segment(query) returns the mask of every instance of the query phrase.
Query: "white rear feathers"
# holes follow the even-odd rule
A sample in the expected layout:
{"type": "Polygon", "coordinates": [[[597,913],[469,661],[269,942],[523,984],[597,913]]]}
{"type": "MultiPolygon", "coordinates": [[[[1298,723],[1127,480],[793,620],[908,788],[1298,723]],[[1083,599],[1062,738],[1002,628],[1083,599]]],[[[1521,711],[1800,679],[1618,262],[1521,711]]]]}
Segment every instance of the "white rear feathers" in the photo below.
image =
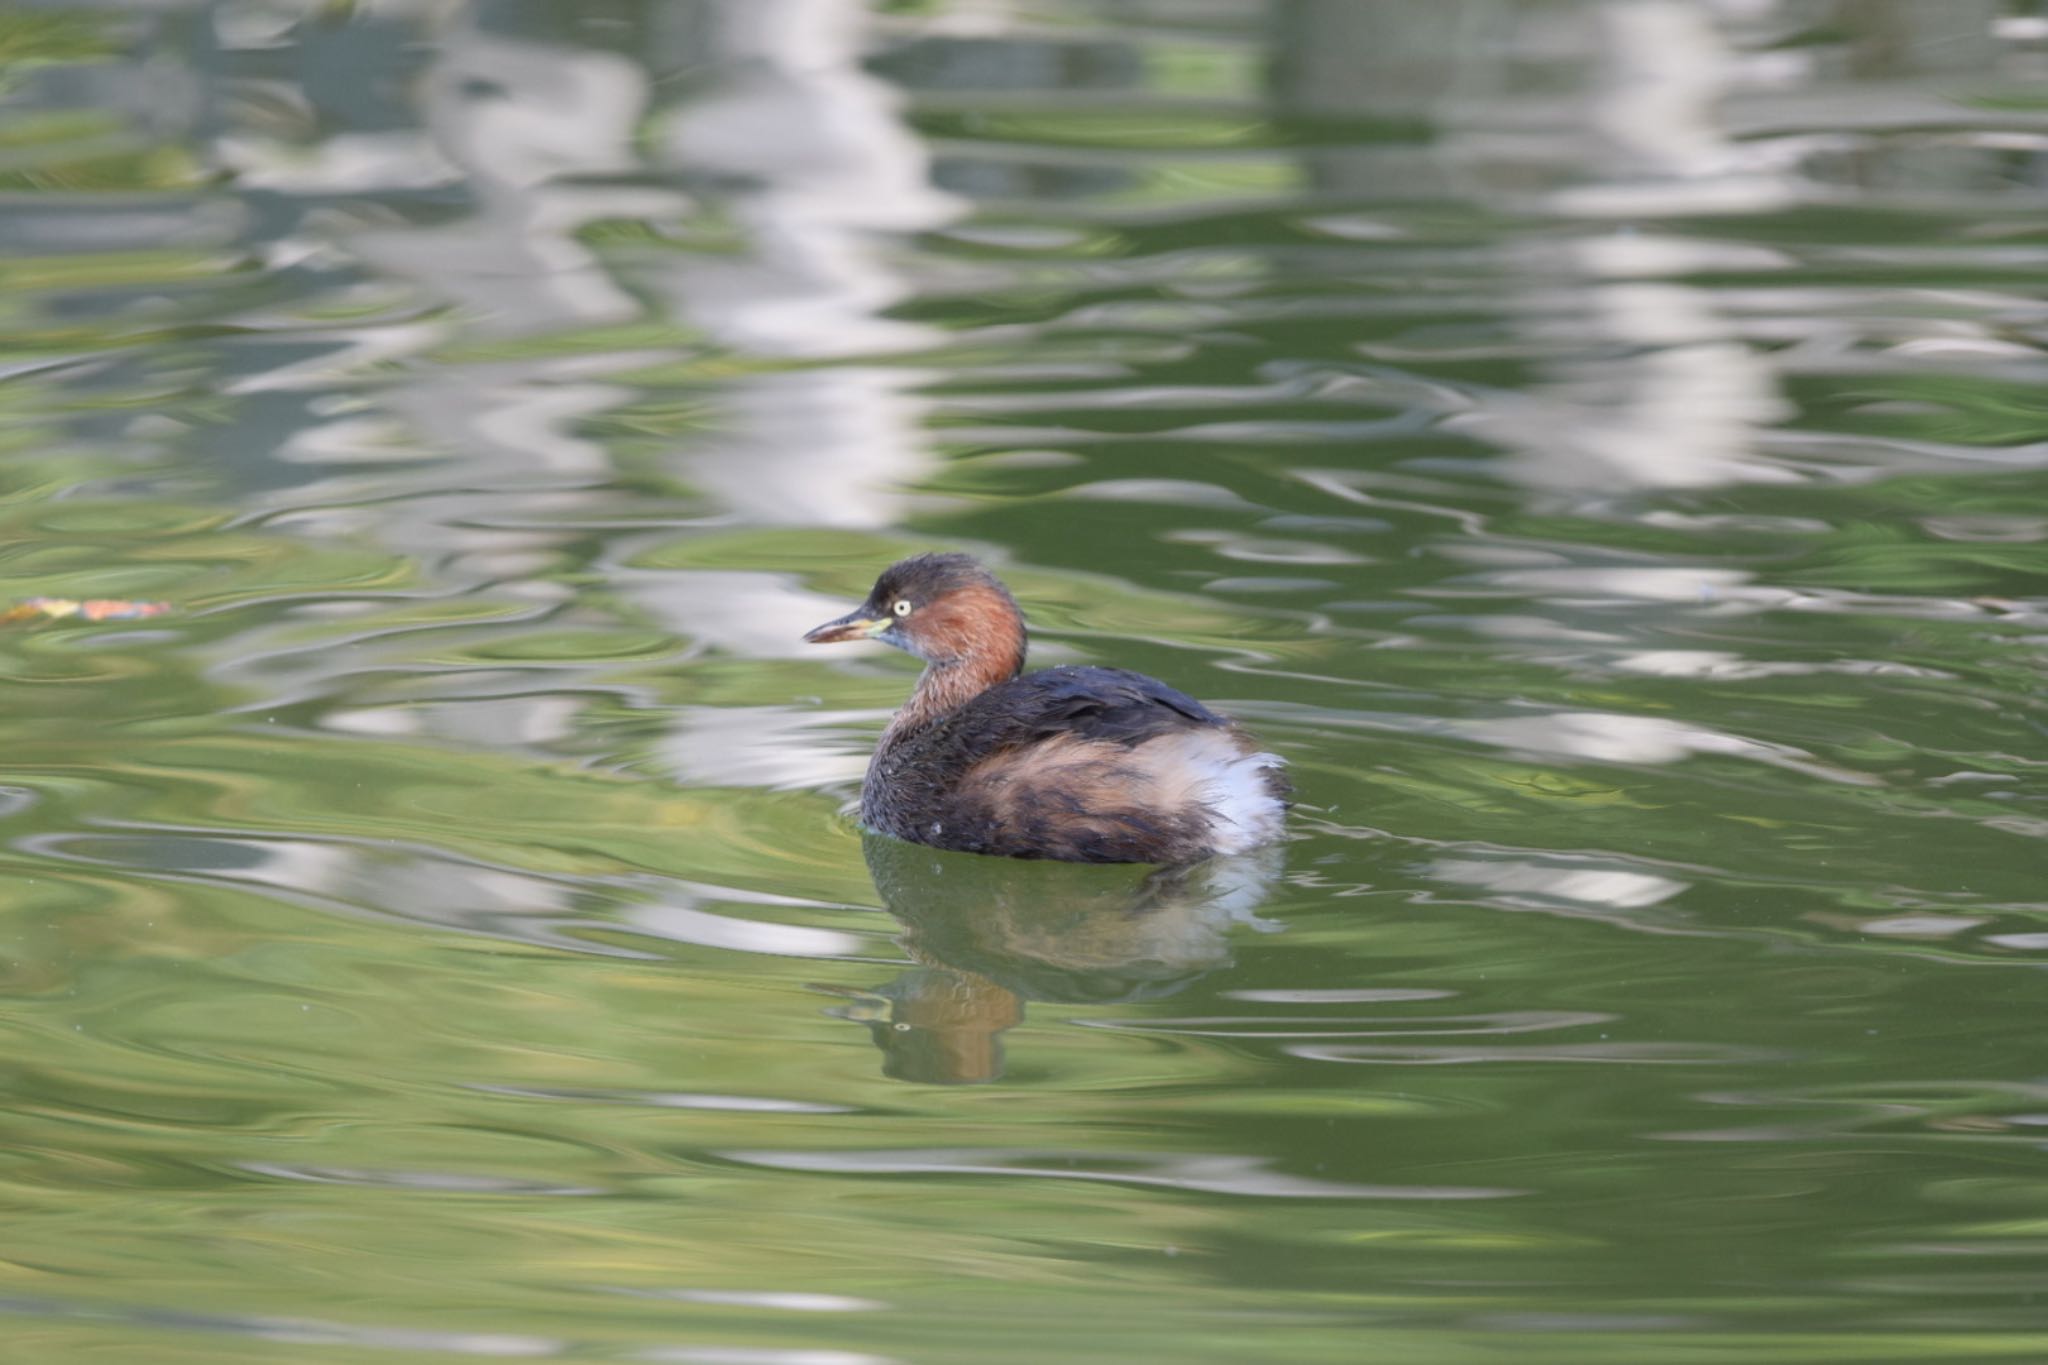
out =
{"type": "Polygon", "coordinates": [[[1271,790],[1270,774],[1284,768],[1284,760],[1274,754],[1253,749],[1238,731],[1207,728],[1170,733],[1144,742],[1135,750],[1158,782],[1161,806],[1200,805],[1210,816],[1210,838],[1215,854],[1234,855],[1282,837],[1286,806],[1271,790]]]}

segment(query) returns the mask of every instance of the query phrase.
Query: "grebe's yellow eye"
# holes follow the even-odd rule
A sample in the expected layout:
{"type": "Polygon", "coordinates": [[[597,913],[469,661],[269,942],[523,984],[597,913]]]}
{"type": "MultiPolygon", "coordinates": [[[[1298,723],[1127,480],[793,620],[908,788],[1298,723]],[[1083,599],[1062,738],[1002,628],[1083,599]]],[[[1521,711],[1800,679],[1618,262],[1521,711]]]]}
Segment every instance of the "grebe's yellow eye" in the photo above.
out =
{"type": "Polygon", "coordinates": [[[898,599],[892,606],[893,614],[899,618],[908,616],[912,610],[912,603],[907,599],[898,599]]]}

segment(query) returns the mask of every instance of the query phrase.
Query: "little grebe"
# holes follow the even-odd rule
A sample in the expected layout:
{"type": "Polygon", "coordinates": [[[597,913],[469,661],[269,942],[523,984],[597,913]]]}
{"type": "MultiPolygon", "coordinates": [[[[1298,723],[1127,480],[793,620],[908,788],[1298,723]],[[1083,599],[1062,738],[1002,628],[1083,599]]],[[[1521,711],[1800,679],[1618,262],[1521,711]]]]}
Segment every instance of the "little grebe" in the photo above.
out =
{"type": "Polygon", "coordinates": [[[1062,666],[1021,676],[1027,639],[1021,610],[1001,582],[966,554],[926,554],[899,562],[882,573],[861,607],[806,634],[813,644],[875,639],[910,652],[927,664],[909,701],[891,719],[866,770],[860,818],[871,829],[921,844],[978,853],[1084,862],[1182,863],[1245,850],[1281,837],[1289,789],[1281,761],[1229,721],[1153,677],[1115,668],[1062,666]]]}

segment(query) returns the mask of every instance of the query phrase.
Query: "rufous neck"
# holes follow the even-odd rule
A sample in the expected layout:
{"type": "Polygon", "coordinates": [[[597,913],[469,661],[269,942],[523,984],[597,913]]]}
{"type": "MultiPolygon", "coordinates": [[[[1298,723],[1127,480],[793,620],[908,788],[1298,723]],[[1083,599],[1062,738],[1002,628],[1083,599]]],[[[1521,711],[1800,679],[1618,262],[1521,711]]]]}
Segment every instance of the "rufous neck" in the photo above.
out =
{"type": "Polygon", "coordinates": [[[891,736],[921,728],[964,705],[983,692],[1016,675],[1018,669],[984,658],[971,657],[960,660],[927,664],[911,696],[892,719],[889,730],[891,736]]]}

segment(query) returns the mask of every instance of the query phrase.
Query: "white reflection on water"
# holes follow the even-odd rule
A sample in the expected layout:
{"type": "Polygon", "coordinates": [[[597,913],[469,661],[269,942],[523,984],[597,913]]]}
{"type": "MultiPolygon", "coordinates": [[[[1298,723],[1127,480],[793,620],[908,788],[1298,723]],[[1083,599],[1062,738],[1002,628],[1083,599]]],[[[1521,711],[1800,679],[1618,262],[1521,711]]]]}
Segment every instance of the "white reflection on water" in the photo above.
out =
{"type": "MultiPolygon", "coordinates": [[[[732,705],[675,708],[660,749],[667,770],[686,782],[783,788],[819,788],[858,780],[864,771],[871,740],[821,742],[864,721],[880,719],[886,712],[825,711],[788,704],[749,707],[732,705]]],[[[613,574],[614,585],[679,634],[737,657],[760,659],[813,658],[815,647],[803,642],[804,630],[842,614],[849,604],[844,600],[798,590],[781,574],[699,570],[656,572],[622,569],[613,574]]]]}
{"type": "Polygon", "coordinates": [[[474,1084],[468,1087],[482,1093],[532,1100],[558,1101],[579,1104],[593,1103],[718,1112],[811,1115],[858,1113],[852,1106],[813,1101],[760,1096],[685,1092],[542,1088],[500,1085],[474,1084]]]}
{"type": "MultiPolygon", "coordinates": [[[[1534,485],[1576,490],[1704,487],[1733,482],[1788,482],[1797,473],[1754,452],[1755,431],[1791,415],[1769,362],[1743,339],[1711,291],[1674,280],[1684,273],[1727,268],[1727,248],[1665,237],[1646,241],[1627,231],[1579,238],[1556,260],[1540,246],[1529,267],[1569,271],[1582,307],[1562,298],[1532,327],[1561,358],[1551,363],[1552,381],[1529,393],[1508,396],[1463,424],[1517,452],[1511,475],[1534,485]],[[1587,331],[1610,344],[1589,348],[1587,331]]],[[[1588,149],[1580,182],[1553,194],[1549,210],[1565,217],[1622,219],[1768,210],[1790,201],[1795,185],[1783,172],[1753,164],[1722,128],[1720,105],[1733,77],[1731,53],[1710,9],[1677,0],[1613,0],[1593,12],[1606,67],[1603,86],[1584,109],[1588,149]]]]}
{"type": "Polygon", "coordinates": [[[727,903],[759,907],[766,913],[819,908],[802,899],[660,877],[651,892],[642,885],[585,874],[572,880],[493,865],[428,847],[404,847],[392,841],[273,839],[139,827],[127,832],[54,834],[22,839],[19,846],[44,857],[128,869],[135,875],[265,888],[281,898],[331,911],[430,922],[443,927],[579,952],[626,957],[652,956],[644,951],[587,938],[593,932],[629,931],[674,942],[775,956],[861,959],[873,946],[861,935],[762,918],[739,918],[704,907],[727,903]]]}
{"type": "Polygon", "coordinates": [[[1924,940],[1945,939],[1992,922],[1986,917],[1919,913],[1860,920],[1856,924],[1856,932],[1884,937],[1924,940]]]}
{"type": "Polygon", "coordinates": [[[840,366],[747,376],[722,386],[719,401],[720,428],[677,457],[698,487],[751,524],[876,529],[901,523],[913,506],[908,490],[933,464],[925,448],[923,430],[927,406],[913,391],[930,376],[910,367],[840,366]]]}
{"type": "Polygon", "coordinates": [[[459,704],[421,703],[397,706],[335,709],[322,718],[323,728],[346,733],[393,737],[421,735],[475,745],[544,747],[571,736],[582,705],[579,700],[561,696],[470,697],[459,704]]]}
{"type": "Polygon", "coordinates": [[[1083,1021],[1089,1026],[1121,1032],[1182,1036],[1257,1039],[1302,1039],[1523,1034],[1594,1026],[1614,1022],[1617,1016],[1595,1012],[1526,1010],[1469,1015],[1361,1016],[1227,1016],[1083,1021]]]}
{"type": "Polygon", "coordinates": [[[666,770],[679,781],[704,785],[812,789],[842,784],[858,784],[866,768],[869,737],[837,741],[832,737],[861,723],[880,720],[880,712],[830,711],[773,706],[751,706],[681,707],[660,746],[666,770]]]}
{"type": "Polygon", "coordinates": [[[469,1194],[502,1194],[535,1197],[595,1197],[607,1192],[596,1186],[555,1185],[470,1172],[311,1166],[252,1161],[237,1163],[241,1170],[266,1178],[391,1190],[427,1190],[469,1194]]]}
{"type": "MultiPolygon", "coordinates": [[[[720,204],[743,234],[737,252],[668,252],[644,279],[673,311],[734,350],[763,356],[812,358],[869,355],[932,345],[937,333],[880,315],[910,289],[879,249],[878,234],[927,230],[959,214],[963,206],[930,187],[927,146],[901,123],[894,89],[861,68],[869,11],[855,0],[715,0],[704,7],[697,61],[720,72],[715,85],[667,114],[656,139],[659,160],[678,172],[718,184],[720,204]]],[[[690,477],[724,504],[757,523],[873,527],[899,520],[907,505],[901,491],[930,465],[922,432],[926,404],[913,392],[929,377],[907,366],[860,365],[749,375],[722,387],[720,431],[687,456],[690,477]]]]}
{"type": "Polygon", "coordinates": [[[1556,754],[1618,763],[1665,764],[1704,754],[1735,756],[1836,781],[1864,785],[1876,785],[1875,778],[1826,765],[1792,746],[1749,739],[1669,718],[1601,712],[1553,712],[1539,715],[1434,722],[1430,728],[1478,742],[1529,752],[1556,754]]]}
{"type": "MultiPolygon", "coordinates": [[[[173,1331],[226,1334],[295,1345],[352,1346],[385,1351],[423,1352],[490,1358],[532,1359],[565,1356],[572,1348],[569,1341],[531,1334],[449,1331],[342,1323],[295,1317],[194,1312],[166,1308],[132,1307],[98,1302],[73,1304],[55,1300],[9,1297],[0,1299],[0,1313],[31,1319],[70,1319],[123,1322],[158,1333],[173,1331]]],[[[175,1337],[161,1340],[162,1350],[174,1350],[175,1337]]]]}
{"type": "Polygon", "coordinates": [[[763,1308],[777,1311],[818,1313],[863,1312],[887,1309],[889,1305],[878,1300],[844,1295],[794,1292],[719,1290],[681,1288],[671,1289],[639,1289],[623,1288],[615,1291],[625,1295],[704,1305],[763,1308]]]}
{"type": "Polygon", "coordinates": [[[1270,988],[1266,989],[1238,989],[1219,992],[1221,997],[1258,1003],[1319,1004],[1379,1003],[1403,1002],[1450,998],[1455,992],[1445,990],[1416,988],[1357,988],[1323,989],[1270,988]]]}
{"type": "MultiPolygon", "coordinates": [[[[871,16],[857,0],[696,0],[646,22],[643,54],[605,49],[600,26],[515,35],[499,17],[463,10],[434,32],[413,90],[422,127],[315,138],[299,116],[237,114],[207,148],[249,190],[344,207],[303,211],[275,266],[318,259],[335,274],[363,261],[396,300],[384,313],[318,332],[288,312],[276,324],[296,345],[256,364],[252,339],[233,392],[339,391],[278,440],[279,457],[317,469],[412,462],[379,484],[375,510],[341,507],[361,484],[295,482],[268,495],[300,533],[364,536],[430,569],[443,592],[544,583],[570,533],[555,529],[607,503],[599,490],[616,476],[613,450],[587,427],[644,392],[620,376],[677,360],[691,331],[740,356],[776,360],[875,355],[933,343],[936,333],[882,316],[912,289],[881,243],[956,216],[962,206],[931,187],[926,145],[901,122],[895,90],[862,68],[871,16]],[[460,194],[460,215],[389,212],[376,198],[433,188],[460,194]],[[623,221],[652,233],[645,249],[594,248],[592,230],[623,221]],[[590,327],[653,322],[639,346],[581,344],[590,327]],[[682,100],[654,79],[655,70],[717,74],[682,100]],[[709,226],[735,234],[717,250],[679,250],[673,237],[709,226]]],[[[902,520],[909,486],[928,468],[921,370],[884,364],[746,370],[742,364],[705,387],[709,431],[666,460],[717,513],[750,523],[878,527],[902,520]]],[[[237,52],[265,52],[296,37],[293,25],[227,18],[221,39],[237,52]]],[[[425,14],[386,14],[392,43],[417,42],[425,14]]],[[[295,109],[305,96],[274,82],[269,93],[295,109]]],[[[768,640],[752,631],[725,644],[758,651],[768,640]]]]}
{"type": "Polygon", "coordinates": [[[1762,74],[1754,63],[1744,72],[1723,29],[1730,16],[1689,0],[1608,0],[1595,11],[1605,64],[1600,90],[1589,103],[1586,122],[1611,170],[1604,183],[1569,188],[1555,195],[1555,209],[1567,214],[1617,218],[1674,216],[1700,212],[1769,211],[1793,200],[1796,184],[1761,159],[1771,153],[1740,145],[1726,133],[1721,106],[1742,77],[1762,74]]]}
{"type": "Polygon", "coordinates": [[[905,1365],[896,1358],[833,1349],[692,1346],[653,1348],[631,1353],[626,1359],[656,1362],[660,1365],[905,1365]]]}
{"type": "Polygon", "coordinates": [[[1305,1060],[1357,1064],[1435,1066],[1448,1065],[1549,1063],[1639,1065],[1730,1065],[1784,1060],[1784,1055],[1764,1049],[1707,1043],[1613,1042],[1543,1044],[1534,1046],[1427,1046],[1294,1044],[1284,1049],[1291,1055],[1305,1060]]]}
{"type": "Polygon", "coordinates": [[[350,246],[397,274],[420,280],[467,305],[470,327],[501,335],[529,335],[569,324],[627,320],[639,310],[574,234],[581,226],[601,218],[680,214],[687,203],[672,191],[606,183],[606,178],[636,170],[635,127],[648,95],[645,69],[616,55],[554,42],[529,42],[486,31],[466,18],[439,34],[432,66],[420,89],[420,111],[436,150],[459,167],[475,211],[447,227],[365,232],[350,238],[350,246]]]}
{"type": "Polygon", "coordinates": [[[818,648],[803,641],[804,633],[821,622],[841,615],[854,603],[794,587],[788,574],[731,570],[677,570],[654,572],[621,568],[612,574],[612,582],[678,634],[753,659],[816,658],[818,648]]]}
{"type": "Polygon", "coordinates": [[[1631,909],[1648,907],[1663,902],[1687,889],[1690,883],[1672,878],[1612,868],[1563,867],[1524,861],[1496,861],[1445,857],[1431,862],[1427,869],[1434,877],[1480,886],[1498,892],[1555,898],[1584,905],[1631,909]]]}
{"type": "Polygon", "coordinates": [[[720,71],[716,85],[670,113],[658,137],[666,161],[730,184],[729,210],[749,229],[747,251],[732,261],[703,256],[684,257],[667,281],[685,312],[735,347],[772,354],[822,356],[925,344],[934,338],[927,330],[876,316],[908,291],[863,236],[877,230],[910,231],[935,226],[958,213],[962,205],[930,188],[926,145],[902,126],[893,89],[861,69],[868,7],[850,0],[716,0],[708,9],[704,48],[696,56],[720,71]]]}
{"type": "Polygon", "coordinates": [[[1170,1188],[1198,1192],[1264,1198],[1306,1198],[1465,1200],[1510,1197],[1522,1191],[1496,1187],[1417,1185],[1372,1185],[1310,1179],[1271,1170],[1269,1158],[1232,1155],[1130,1155],[1122,1159],[1130,1164],[1107,1170],[1102,1167],[1118,1157],[1095,1152],[1057,1152],[982,1147],[966,1149],[835,1151],[727,1151],[716,1154],[735,1163],[785,1170],[852,1175],[882,1174],[1016,1176],[1170,1188]]]}
{"type": "Polygon", "coordinates": [[[287,193],[338,193],[425,188],[461,183],[464,171],[445,156],[424,131],[408,129],[374,133],[337,133],[312,144],[294,144],[248,132],[225,134],[214,143],[215,155],[241,185],[287,193]]]}
{"type": "Polygon", "coordinates": [[[755,919],[740,919],[673,902],[634,907],[621,915],[621,921],[644,933],[690,944],[778,956],[829,958],[850,958],[867,953],[873,946],[858,936],[834,930],[755,919]]]}
{"type": "Polygon", "coordinates": [[[1610,666],[1621,671],[1653,676],[1744,680],[1784,676],[1807,676],[1832,673],[1854,676],[1878,675],[1937,679],[1954,677],[1937,669],[1894,661],[1851,659],[1809,662],[1751,660],[1724,650],[1644,650],[1620,655],[1610,660],[1610,666]]]}

